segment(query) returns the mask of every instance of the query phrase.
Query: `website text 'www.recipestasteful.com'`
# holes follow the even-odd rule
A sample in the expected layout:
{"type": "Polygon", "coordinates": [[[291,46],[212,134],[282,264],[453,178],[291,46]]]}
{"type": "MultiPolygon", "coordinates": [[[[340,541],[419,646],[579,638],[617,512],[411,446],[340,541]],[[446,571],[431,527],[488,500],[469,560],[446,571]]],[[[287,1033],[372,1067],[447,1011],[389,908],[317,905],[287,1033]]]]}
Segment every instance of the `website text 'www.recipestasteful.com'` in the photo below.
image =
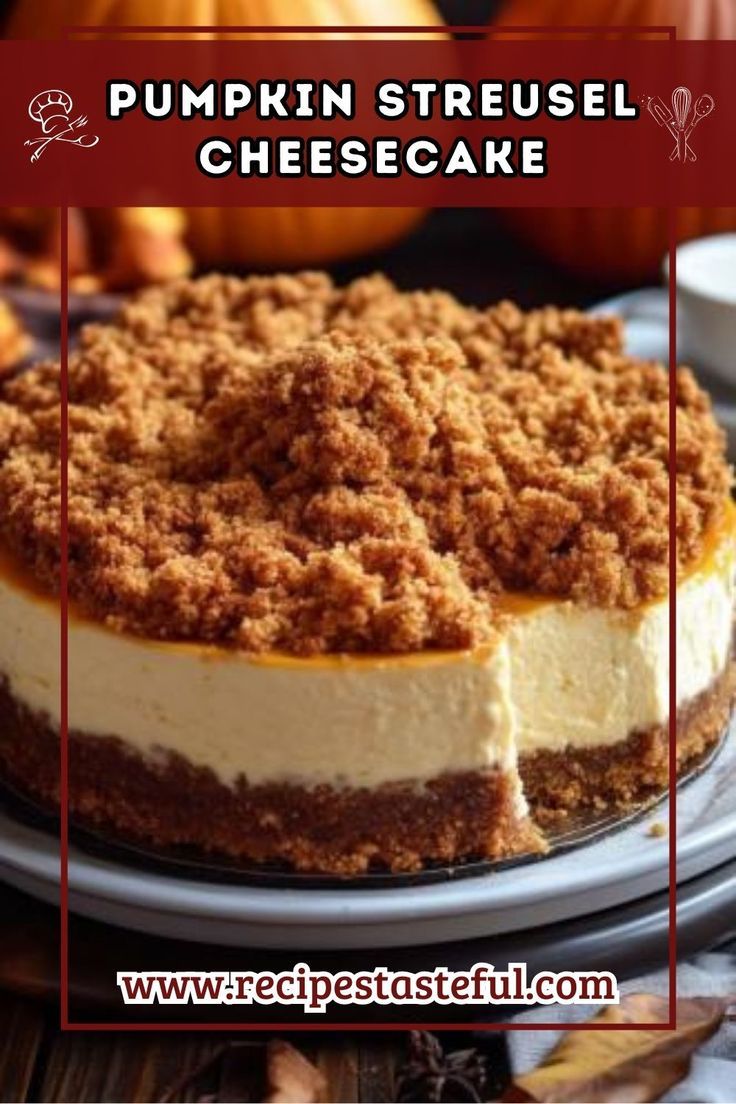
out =
{"type": "Polygon", "coordinates": [[[203,1005],[298,1006],[307,1013],[323,1013],[329,1005],[459,1005],[476,1006],[558,1004],[616,1004],[620,1001],[616,976],[607,971],[540,971],[529,977],[526,963],[510,963],[506,970],[498,971],[490,964],[481,962],[464,971],[453,971],[443,967],[424,972],[394,971],[381,966],[369,971],[313,971],[306,963],[298,963],[292,969],[280,972],[118,972],[117,984],[125,1005],[203,1005]]]}

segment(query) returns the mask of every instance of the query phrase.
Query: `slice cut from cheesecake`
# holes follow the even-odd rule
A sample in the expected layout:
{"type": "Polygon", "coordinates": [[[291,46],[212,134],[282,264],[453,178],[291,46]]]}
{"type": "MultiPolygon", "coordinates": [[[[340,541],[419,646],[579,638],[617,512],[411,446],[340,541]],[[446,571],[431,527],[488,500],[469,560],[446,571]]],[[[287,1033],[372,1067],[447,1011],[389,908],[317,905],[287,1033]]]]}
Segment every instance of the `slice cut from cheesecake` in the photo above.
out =
{"type": "MultiPolygon", "coordinates": [[[[183,844],[253,862],[285,861],[297,869],[353,874],[375,866],[403,871],[469,857],[496,858],[545,847],[537,826],[572,810],[638,802],[662,791],[668,783],[669,641],[667,599],[633,611],[583,609],[569,602],[508,595],[504,628],[495,644],[464,651],[385,656],[258,656],[212,645],[151,641],[113,630],[73,610],[69,624],[70,807],[81,820],[163,848],[183,844]]],[[[0,758],[15,783],[51,802],[58,801],[59,662],[58,609],[6,555],[0,564],[0,758]]],[[[736,681],[731,646],[736,541],[732,524],[719,526],[711,555],[677,589],[678,762],[683,765],[717,741],[729,717],[736,681]]]]}
{"type": "MultiPolygon", "coordinates": [[[[540,837],[528,820],[516,765],[508,650],[504,642],[471,651],[412,655],[298,658],[281,655],[252,655],[211,645],[147,641],[108,628],[74,612],[69,625],[70,808],[87,823],[104,825],[129,838],[145,838],[161,847],[183,843],[248,861],[286,861],[296,868],[350,874],[376,864],[393,869],[416,869],[425,862],[452,862],[463,854],[497,858],[540,846],[540,837]]],[[[37,593],[6,560],[0,573],[0,756],[14,782],[52,802],[58,801],[59,627],[57,603],[37,593]]]]}

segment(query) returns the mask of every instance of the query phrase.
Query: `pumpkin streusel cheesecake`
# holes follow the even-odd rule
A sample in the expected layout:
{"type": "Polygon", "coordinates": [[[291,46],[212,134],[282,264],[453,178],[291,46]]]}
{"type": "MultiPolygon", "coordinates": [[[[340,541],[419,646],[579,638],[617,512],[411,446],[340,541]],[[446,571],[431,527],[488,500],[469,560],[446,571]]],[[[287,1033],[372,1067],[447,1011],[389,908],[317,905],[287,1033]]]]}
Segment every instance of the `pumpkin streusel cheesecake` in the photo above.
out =
{"type": "MultiPolygon", "coordinates": [[[[543,823],[573,809],[635,803],[667,785],[669,696],[668,377],[664,367],[623,355],[619,322],[551,308],[524,313],[509,303],[472,310],[442,292],[402,293],[378,275],[338,289],[321,274],[245,279],[211,276],[146,292],[124,306],[114,324],[87,326],[69,363],[69,668],[70,810],[80,822],[161,848],[180,844],[250,862],[276,861],[300,870],[352,874],[374,867],[394,870],[544,849],[543,823]]],[[[46,362],[2,385],[0,400],[0,765],[14,785],[49,803],[58,801],[59,655],[59,365],[46,362]]],[[[707,398],[685,368],[677,372],[676,508],[678,761],[683,765],[717,741],[729,717],[734,687],[731,643],[735,538],[723,441],[707,398]]]]}

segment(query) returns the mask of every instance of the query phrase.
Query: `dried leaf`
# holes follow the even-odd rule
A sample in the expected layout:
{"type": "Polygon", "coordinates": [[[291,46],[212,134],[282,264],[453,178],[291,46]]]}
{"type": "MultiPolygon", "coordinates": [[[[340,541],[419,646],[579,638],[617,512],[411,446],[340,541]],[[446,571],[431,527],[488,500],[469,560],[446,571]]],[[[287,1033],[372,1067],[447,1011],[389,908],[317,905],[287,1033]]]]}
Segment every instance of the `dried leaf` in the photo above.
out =
{"type": "Polygon", "coordinates": [[[186,222],[181,208],[169,207],[112,208],[106,236],[107,261],[101,274],[106,287],[116,289],[134,288],[145,284],[162,282],[188,275],[192,268],[192,258],[183,241],[186,222]]]}
{"type": "MultiPolygon", "coordinates": [[[[203,1077],[217,1070],[224,1054],[231,1044],[226,1043],[219,1046],[211,1053],[205,1055],[191,1068],[184,1071],[170,1084],[159,1098],[159,1104],[171,1104],[182,1099],[185,1094],[192,1092],[203,1077]]],[[[202,1102],[206,1098],[201,1094],[195,1098],[202,1102]]]]}
{"type": "Polygon", "coordinates": [[[22,259],[20,254],[5,237],[0,237],[0,280],[10,279],[18,275],[22,268],[22,259]]]}
{"type": "MultiPolygon", "coordinates": [[[[89,272],[92,266],[92,251],[88,224],[81,209],[76,207],[70,207],[67,211],[67,264],[69,276],[75,276],[89,272]]],[[[60,272],[62,227],[60,214],[56,212],[42,251],[42,256],[60,272]]]]}
{"type": "Polygon", "coordinates": [[[192,1067],[183,1071],[166,1089],[158,1099],[161,1104],[169,1104],[190,1097],[200,1104],[211,1104],[219,1100],[241,1100],[252,1099],[251,1092],[253,1077],[249,1075],[258,1070],[259,1082],[264,1048],[262,1043],[245,1041],[227,1041],[206,1054],[192,1067]],[[239,1058],[238,1084],[233,1087],[232,1060],[235,1055],[239,1058]],[[238,1095],[222,1095],[223,1087],[227,1092],[236,1087],[238,1095]],[[214,1092],[212,1087],[220,1085],[220,1092],[214,1092]]]}
{"type": "MultiPolygon", "coordinates": [[[[540,1104],[565,1104],[583,1100],[592,1104],[641,1104],[659,1100],[663,1093],[687,1075],[692,1055],[699,1045],[716,1032],[733,999],[691,998],[677,1001],[677,1029],[673,1031],[640,1029],[609,1031],[573,1031],[566,1033],[540,1067],[516,1079],[502,1101],[534,1101],[540,1104]]],[[[666,998],[643,993],[624,996],[620,1005],[609,1007],[594,1017],[594,1023],[662,1023],[668,1020],[669,1007],[666,998]]]]}
{"type": "Polygon", "coordinates": [[[32,347],[32,342],[30,336],[24,329],[19,319],[9,305],[4,300],[0,300],[0,376],[15,367],[30,351],[32,347]]]}
{"type": "Polygon", "coordinates": [[[295,1048],[283,1040],[273,1040],[268,1043],[266,1055],[267,1092],[264,1099],[266,1104],[315,1104],[325,1098],[327,1086],[322,1073],[295,1048]]]}

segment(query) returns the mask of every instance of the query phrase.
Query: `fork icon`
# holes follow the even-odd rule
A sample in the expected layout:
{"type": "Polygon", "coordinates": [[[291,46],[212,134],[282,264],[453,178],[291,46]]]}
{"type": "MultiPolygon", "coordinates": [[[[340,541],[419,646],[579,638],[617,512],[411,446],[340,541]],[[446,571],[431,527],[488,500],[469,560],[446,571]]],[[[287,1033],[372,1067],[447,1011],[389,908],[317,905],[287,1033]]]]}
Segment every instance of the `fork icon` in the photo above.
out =
{"type": "Polygon", "coordinates": [[[56,141],[65,142],[87,148],[96,145],[99,140],[98,136],[94,135],[82,134],[75,138],[64,137],[73,131],[86,125],[88,121],[87,116],[79,116],[65,128],[47,137],[41,137],[26,140],[24,145],[36,147],[31,156],[31,161],[37,161],[43,152],[50,143],[56,141]]]}

